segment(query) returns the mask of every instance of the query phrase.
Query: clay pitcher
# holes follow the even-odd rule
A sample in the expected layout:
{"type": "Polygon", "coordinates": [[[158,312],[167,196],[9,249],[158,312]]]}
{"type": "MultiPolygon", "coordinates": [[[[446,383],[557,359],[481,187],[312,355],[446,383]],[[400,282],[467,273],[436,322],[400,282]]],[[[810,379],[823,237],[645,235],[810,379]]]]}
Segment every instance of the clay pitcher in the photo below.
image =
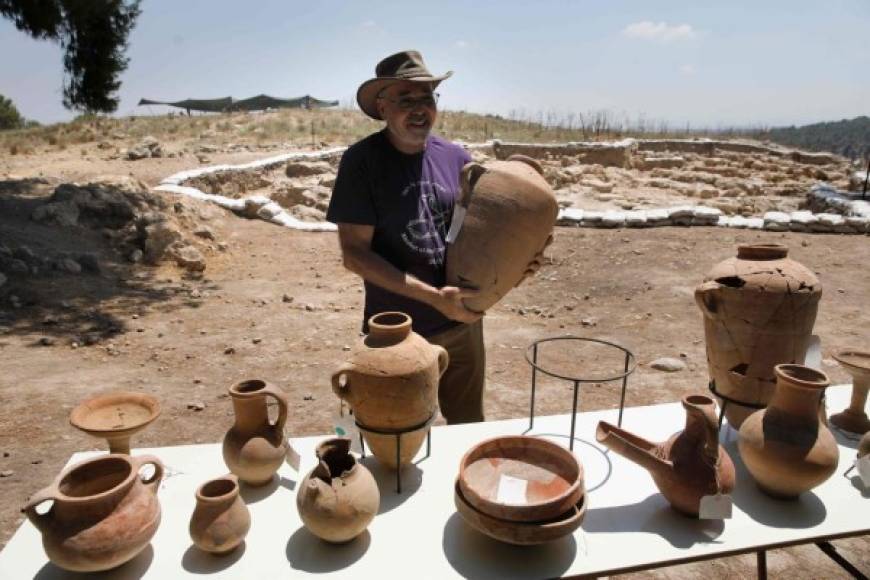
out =
{"type": "Polygon", "coordinates": [[[247,484],[254,486],[261,486],[270,482],[284,459],[288,447],[284,434],[288,406],[285,394],[277,387],[261,380],[246,380],[229,387],[235,414],[235,424],[226,434],[223,441],[223,457],[229,470],[247,484]],[[278,417],[274,424],[269,422],[267,406],[267,396],[276,399],[278,406],[278,417]]]}
{"type": "Polygon", "coordinates": [[[249,531],[251,523],[250,513],[239,493],[238,477],[232,473],[209,481],[199,487],[196,492],[196,505],[189,524],[189,532],[192,540],[197,547],[206,552],[217,554],[229,553],[241,544],[249,531]]]}
{"type": "Polygon", "coordinates": [[[319,463],[300,483],[297,495],[297,509],[306,528],[321,539],[334,543],[343,543],[351,540],[363,532],[378,512],[380,499],[378,487],[371,473],[349,453],[350,443],[349,438],[331,438],[318,445],[316,452],[319,463]]]}
{"type": "Polygon", "coordinates": [[[826,481],[836,470],[839,460],[839,450],[834,437],[819,415],[821,398],[830,381],[823,372],[800,365],[785,364],[774,367],[777,379],[775,392],[766,409],[759,410],[745,420],[739,431],[738,449],[747,468],[762,490],[775,497],[794,498],[826,481]]]}
{"type": "Polygon", "coordinates": [[[460,180],[462,191],[447,238],[448,243],[446,269],[448,283],[454,286],[476,288],[482,293],[478,296],[464,299],[465,307],[476,312],[484,312],[497,302],[522,280],[527,266],[536,255],[544,249],[553,230],[558,213],[558,206],[554,193],[542,175],[543,170],[536,160],[520,155],[514,155],[503,161],[492,161],[485,164],[469,163],[463,168],[460,180]]]}
{"type": "Polygon", "coordinates": [[[41,532],[44,549],[51,562],[64,569],[76,572],[94,572],[108,570],[126,563],[145,549],[158,528],[161,517],[160,507],[156,494],[164,472],[163,464],[156,457],[148,455],[132,457],[124,454],[109,454],[80,462],[67,469],[49,486],[33,495],[23,510],[28,518],[41,532]],[[139,471],[143,465],[154,465],[154,474],[148,480],[141,480],[139,471]],[[47,500],[53,500],[53,506],[44,514],[37,513],[36,507],[47,500]]]}
{"type": "MultiPolygon", "coordinates": [[[[788,248],[778,244],[738,245],[738,255],[715,265],[695,291],[696,302],[703,314],[709,372],[718,392],[727,397],[749,404],[766,405],[774,391],[775,379],[773,369],[776,364],[804,362],[812,332],[822,291],[821,283],[811,271],[797,262],[787,258],[788,248]]],[[[724,410],[729,423],[737,429],[754,409],[729,403],[724,410]]]]}
{"type": "Polygon", "coordinates": [[[686,413],[685,429],[662,443],[652,443],[604,421],[599,422],[596,433],[596,441],[648,470],[659,490],[676,510],[689,516],[698,517],[701,498],[710,495],[731,493],[735,484],[735,470],[731,458],[720,444],[715,402],[709,397],[701,395],[693,395],[682,398],[682,403],[686,413]]]}
{"type": "Polygon", "coordinates": [[[396,436],[384,432],[414,429],[400,436],[400,466],[409,463],[420,448],[438,408],[438,383],[448,364],[448,354],[444,348],[429,343],[422,337],[411,330],[411,318],[406,314],[398,312],[387,312],[372,316],[369,320],[369,334],[355,346],[348,361],[332,375],[332,387],[336,395],[349,404],[371,451],[386,466],[396,468],[396,436]]]}

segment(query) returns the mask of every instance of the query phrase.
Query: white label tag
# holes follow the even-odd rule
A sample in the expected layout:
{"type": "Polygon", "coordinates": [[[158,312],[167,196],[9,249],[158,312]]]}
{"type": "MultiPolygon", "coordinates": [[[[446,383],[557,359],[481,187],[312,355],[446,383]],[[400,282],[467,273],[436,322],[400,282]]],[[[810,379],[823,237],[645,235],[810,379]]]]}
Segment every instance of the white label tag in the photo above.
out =
{"type": "Polygon", "coordinates": [[[856,460],[855,465],[858,471],[860,477],[863,483],[866,488],[870,488],[870,455],[866,455],[861,458],[856,460]]]}
{"type": "Polygon", "coordinates": [[[447,244],[453,243],[459,235],[467,211],[465,207],[460,204],[455,204],[454,210],[450,227],[446,239],[447,244]]]}
{"type": "Polygon", "coordinates": [[[821,341],[819,335],[811,335],[806,354],[805,356],[804,365],[817,370],[821,370],[822,353],[821,348],[821,341]]]}
{"type": "Polygon", "coordinates": [[[285,461],[294,471],[299,472],[301,457],[292,445],[289,439],[287,441],[287,449],[285,455],[285,461]]]}
{"type": "Polygon", "coordinates": [[[526,494],[528,485],[528,481],[523,479],[513,477],[506,475],[501,475],[498,484],[496,502],[515,505],[523,505],[527,504],[526,494]]]}
{"type": "Polygon", "coordinates": [[[333,419],[335,434],[341,437],[349,437],[351,442],[350,451],[355,453],[362,454],[362,448],[360,442],[360,434],[355,422],[353,415],[348,413],[335,415],[333,419]]]}
{"type": "Polygon", "coordinates": [[[732,517],[732,503],[731,496],[726,494],[718,494],[714,495],[703,496],[700,501],[699,518],[716,520],[729,519],[732,517]]]}

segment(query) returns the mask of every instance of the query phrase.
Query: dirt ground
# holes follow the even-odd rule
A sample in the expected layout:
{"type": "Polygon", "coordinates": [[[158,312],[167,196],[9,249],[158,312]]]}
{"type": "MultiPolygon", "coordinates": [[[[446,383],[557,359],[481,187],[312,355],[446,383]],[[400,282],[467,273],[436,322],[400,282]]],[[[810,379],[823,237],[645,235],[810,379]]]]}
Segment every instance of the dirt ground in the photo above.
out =
{"type": "MultiPolygon", "coordinates": [[[[220,441],[233,419],[226,387],[242,378],[261,377],[280,385],[292,401],[288,429],[291,437],[327,433],[337,406],[328,377],[359,334],[363,294],[360,280],[342,267],[335,234],[298,232],[228,214],[213,226],[218,239],[228,244],[228,250],[211,259],[203,277],[192,277],[168,266],[157,268],[128,264],[113,254],[97,231],[45,234],[39,244],[96,252],[105,265],[100,275],[59,275],[9,282],[23,303],[19,309],[0,302],[0,427],[0,470],[14,473],[0,479],[0,546],[4,546],[21,522],[19,507],[57,474],[72,453],[102,445],[68,425],[69,412],[80,401],[98,391],[129,389],[157,395],[164,409],[160,418],[136,438],[136,446],[159,446],[220,441]],[[79,346],[83,332],[100,334],[95,344],[79,346]]],[[[677,401],[684,394],[706,392],[707,378],[701,316],[693,301],[693,289],[713,264],[734,254],[736,244],[759,241],[788,244],[792,257],[815,271],[825,287],[815,331],[823,338],[824,369],[836,383],[849,378],[829,357],[833,349],[870,343],[869,276],[870,245],[866,236],[817,235],[708,228],[670,228],[615,230],[559,228],[545,264],[537,276],[515,290],[486,315],[487,375],[486,415],[489,420],[527,416],[530,372],[523,354],[532,340],[562,334],[601,338],[622,344],[636,354],[639,364],[629,383],[627,406],[677,401]],[[688,367],[681,372],[665,373],[651,369],[648,362],[660,357],[682,358],[688,367]]],[[[771,577],[848,578],[844,572],[813,546],[775,550],[767,557],[771,577]]],[[[179,159],[135,162],[73,163],[50,175],[72,180],[95,174],[131,172],[151,185],[165,175],[191,165],[179,159]]],[[[629,576],[633,578],[668,578],[753,576],[755,557],[742,556],[629,576]]],[[[28,235],[26,200],[0,189],[0,238],[19,243],[28,235]]],[[[593,351],[578,352],[548,352],[544,361],[570,371],[611,368],[622,362],[593,351]]],[[[537,414],[570,412],[570,386],[544,380],[538,392],[537,414]]],[[[581,391],[580,409],[591,410],[618,406],[616,386],[594,385],[581,391]]],[[[837,548],[866,574],[870,574],[870,540],[861,538],[833,542],[837,548]]],[[[36,175],[38,163],[33,160],[2,168],[21,175],[36,175]]]]}

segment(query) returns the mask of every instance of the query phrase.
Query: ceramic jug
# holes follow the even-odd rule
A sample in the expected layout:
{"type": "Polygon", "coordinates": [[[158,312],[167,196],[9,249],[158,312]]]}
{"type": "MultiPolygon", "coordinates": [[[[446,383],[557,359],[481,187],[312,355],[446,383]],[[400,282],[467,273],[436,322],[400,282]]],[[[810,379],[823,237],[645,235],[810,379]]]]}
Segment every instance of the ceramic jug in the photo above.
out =
{"type": "Polygon", "coordinates": [[[251,520],[249,511],[239,493],[238,477],[234,474],[228,475],[208,481],[199,487],[196,492],[196,505],[189,524],[189,532],[192,540],[197,547],[204,551],[216,554],[224,554],[233,550],[243,542],[250,528],[251,520]]]}
{"type": "Polygon", "coordinates": [[[223,457],[228,468],[245,483],[254,486],[261,486],[270,482],[284,459],[287,449],[287,443],[284,434],[288,406],[286,396],[279,388],[264,381],[255,379],[243,381],[233,385],[229,389],[235,413],[235,423],[225,436],[223,442],[223,457]],[[275,424],[269,422],[267,405],[267,398],[273,398],[278,403],[278,415],[275,424]]]}
{"type": "Polygon", "coordinates": [[[555,195],[543,176],[543,170],[537,161],[523,155],[513,155],[505,161],[492,161],[485,164],[469,163],[462,170],[460,182],[462,190],[447,239],[448,244],[446,266],[448,283],[455,286],[473,288],[481,291],[479,296],[464,299],[465,306],[472,311],[484,312],[497,302],[521,281],[528,265],[539,252],[543,251],[553,231],[558,213],[558,206],[555,195]]]}
{"type": "Polygon", "coordinates": [[[411,318],[406,314],[398,312],[387,312],[372,316],[369,320],[369,334],[355,345],[348,360],[332,376],[332,387],[337,396],[348,403],[373,454],[388,467],[397,468],[395,436],[382,431],[414,429],[401,435],[401,465],[408,463],[420,448],[438,408],[438,383],[448,364],[447,351],[440,346],[430,344],[422,337],[411,330],[411,318]]]}
{"type": "Polygon", "coordinates": [[[331,438],[318,445],[316,452],[319,463],[300,483],[297,495],[297,509],[306,528],[321,539],[334,543],[343,543],[351,540],[363,532],[378,512],[380,499],[378,487],[371,473],[349,453],[350,443],[349,438],[331,438]]]}
{"type": "MultiPolygon", "coordinates": [[[[773,367],[778,364],[804,362],[812,333],[822,289],[820,282],[810,270],[788,257],[788,248],[778,244],[739,245],[736,258],[730,258],[713,267],[695,292],[696,301],[703,314],[709,372],[718,392],[727,397],[749,404],[766,405],[773,393],[775,382],[773,367]]],[[[737,429],[754,409],[729,403],[724,410],[729,423],[737,429]]]]}
{"type": "Polygon", "coordinates": [[[775,366],[776,389],[766,409],[759,410],[745,420],[739,431],[738,449],[747,468],[762,490],[775,497],[794,498],[826,481],[836,470],[839,460],[839,449],[832,433],[820,418],[819,411],[822,396],[830,381],[823,372],[801,365],[784,364],[775,366]]]}
{"type": "Polygon", "coordinates": [[[648,470],[659,490],[676,510],[692,517],[698,517],[701,498],[710,495],[731,493],[735,484],[735,470],[731,458],[720,444],[715,402],[709,397],[702,395],[690,395],[681,400],[686,413],[685,429],[662,443],[653,443],[604,421],[599,422],[596,433],[596,439],[605,446],[648,470]]]}
{"type": "Polygon", "coordinates": [[[59,567],[76,572],[94,572],[112,569],[129,561],[145,549],[159,526],[161,514],[157,491],[164,472],[163,465],[156,457],[148,455],[131,457],[125,454],[108,454],[80,462],[67,469],[49,486],[33,495],[23,509],[28,518],[42,534],[43,545],[49,560],[59,567]],[[154,465],[154,474],[146,480],[141,479],[139,471],[144,465],[154,465]],[[53,499],[53,506],[44,514],[37,513],[36,506],[53,499]]]}

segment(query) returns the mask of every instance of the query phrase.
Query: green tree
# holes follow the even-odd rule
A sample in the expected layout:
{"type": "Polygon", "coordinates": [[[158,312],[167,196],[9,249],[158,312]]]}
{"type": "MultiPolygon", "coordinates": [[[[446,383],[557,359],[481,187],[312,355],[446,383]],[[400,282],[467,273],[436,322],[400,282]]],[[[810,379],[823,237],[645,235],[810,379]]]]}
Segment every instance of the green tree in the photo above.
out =
{"type": "Polygon", "coordinates": [[[16,129],[24,126],[25,122],[24,118],[22,117],[12,101],[4,96],[0,94],[0,130],[16,129]]]}
{"type": "Polygon", "coordinates": [[[120,85],[119,76],[127,67],[129,59],[125,57],[128,37],[140,13],[139,0],[15,0],[0,0],[0,15],[12,20],[17,28],[35,38],[58,42],[64,50],[63,60],[65,75],[63,86],[63,103],[66,108],[91,113],[116,111],[119,100],[116,93],[120,85]]]}

